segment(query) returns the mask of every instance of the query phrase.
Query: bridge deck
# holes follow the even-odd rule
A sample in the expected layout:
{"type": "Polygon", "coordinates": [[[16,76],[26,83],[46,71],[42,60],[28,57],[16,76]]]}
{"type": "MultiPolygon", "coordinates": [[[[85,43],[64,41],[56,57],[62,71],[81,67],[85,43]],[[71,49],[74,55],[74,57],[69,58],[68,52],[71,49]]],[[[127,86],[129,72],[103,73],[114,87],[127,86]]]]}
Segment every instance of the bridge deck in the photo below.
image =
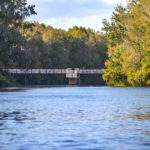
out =
{"type": "MultiPolygon", "coordinates": [[[[5,71],[11,74],[65,74],[67,73],[67,69],[3,69],[3,71],[5,71]]],[[[78,74],[103,74],[103,73],[102,69],[79,69],[75,72],[78,74]]]]}

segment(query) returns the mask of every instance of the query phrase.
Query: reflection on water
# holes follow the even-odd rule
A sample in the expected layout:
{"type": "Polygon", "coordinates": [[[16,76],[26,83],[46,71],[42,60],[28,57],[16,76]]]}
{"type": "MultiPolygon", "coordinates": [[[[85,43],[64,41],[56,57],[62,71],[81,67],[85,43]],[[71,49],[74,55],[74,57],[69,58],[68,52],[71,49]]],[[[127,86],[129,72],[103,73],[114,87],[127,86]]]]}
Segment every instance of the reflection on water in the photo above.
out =
{"type": "Polygon", "coordinates": [[[129,115],[128,117],[131,118],[135,119],[143,121],[142,120],[144,121],[145,120],[146,120],[150,121],[150,107],[140,107],[138,108],[139,107],[135,108],[135,112],[134,113],[129,115]]]}
{"type": "Polygon", "coordinates": [[[0,150],[88,150],[150,150],[150,144],[150,89],[146,88],[127,88],[87,87],[81,87],[79,88],[34,88],[18,91],[4,91],[0,92],[0,150]]]}

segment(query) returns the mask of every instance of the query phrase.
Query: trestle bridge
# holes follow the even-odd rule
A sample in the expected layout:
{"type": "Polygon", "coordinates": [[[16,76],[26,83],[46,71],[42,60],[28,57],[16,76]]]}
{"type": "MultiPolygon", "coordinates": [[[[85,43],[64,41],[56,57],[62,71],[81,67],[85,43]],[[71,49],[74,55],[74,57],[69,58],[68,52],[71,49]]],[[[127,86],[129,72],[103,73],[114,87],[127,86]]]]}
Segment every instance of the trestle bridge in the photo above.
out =
{"type": "Polygon", "coordinates": [[[104,73],[102,69],[81,69],[77,68],[73,69],[72,68],[69,68],[65,69],[1,69],[4,71],[10,74],[55,74],[53,75],[58,74],[62,75],[60,74],[66,75],[66,78],[70,79],[69,80],[69,85],[77,85],[79,80],[80,80],[80,75],[87,75],[102,74],[104,73]]]}

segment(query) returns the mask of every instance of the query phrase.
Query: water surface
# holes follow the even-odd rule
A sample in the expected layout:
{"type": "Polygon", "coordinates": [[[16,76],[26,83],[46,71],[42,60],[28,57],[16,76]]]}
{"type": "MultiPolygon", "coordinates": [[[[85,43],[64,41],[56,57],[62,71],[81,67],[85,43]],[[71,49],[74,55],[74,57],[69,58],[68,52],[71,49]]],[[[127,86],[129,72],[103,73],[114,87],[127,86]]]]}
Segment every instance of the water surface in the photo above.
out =
{"type": "Polygon", "coordinates": [[[98,87],[94,87],[52,88],[27,88],[22,90],[0,91],[0,150],[150,150],[150,89],[146,88],[120,88],[98,87]]]}

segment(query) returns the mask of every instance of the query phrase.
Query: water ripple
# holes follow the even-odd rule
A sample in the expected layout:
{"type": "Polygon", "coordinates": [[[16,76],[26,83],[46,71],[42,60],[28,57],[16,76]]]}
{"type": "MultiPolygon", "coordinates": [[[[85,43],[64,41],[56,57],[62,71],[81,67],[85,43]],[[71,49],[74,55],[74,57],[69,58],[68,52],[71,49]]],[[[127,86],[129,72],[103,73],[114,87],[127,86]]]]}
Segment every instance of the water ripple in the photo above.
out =
{"type": "Polygon", "coordinates": [[[12,90],[0,92],[0,150],[150,150],[150,144],[150,89],[146,88],[126,88],[86,87],[81,87],[77,88],[33,88],[22,90],[12,90]]]}

